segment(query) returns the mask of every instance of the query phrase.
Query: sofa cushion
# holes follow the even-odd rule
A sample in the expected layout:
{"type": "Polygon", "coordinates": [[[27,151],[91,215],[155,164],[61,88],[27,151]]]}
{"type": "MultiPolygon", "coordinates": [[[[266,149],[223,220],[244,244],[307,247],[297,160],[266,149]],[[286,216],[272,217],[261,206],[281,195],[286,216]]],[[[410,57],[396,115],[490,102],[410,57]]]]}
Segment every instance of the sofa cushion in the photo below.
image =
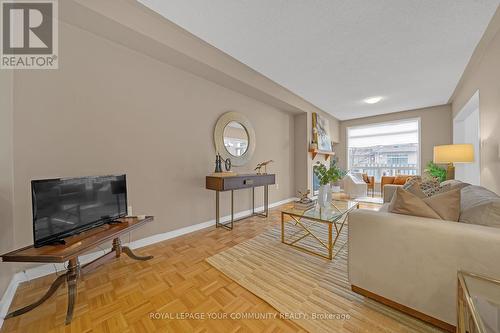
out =
{"type": "Polygon", "coordinates": [[[475,224],[494,227],[500,227],[500,197],[483,187],[471,185],[461,189],[461,211],[459,221],[464,223],[475,224]]]}
{"type": "Polygon", "coordinates": [[[385,203],[377,210],[380,212],[389,212],[389,208],[390,204],[389,203],[385,203]]]}
{"type": "Polygon", "coordinates": [[[383,187],[383,202],[385,203],[389,203],[392,199],[392,198],[398,187],[402,187],[402,185],[401,185],[388,184],[383,187]]]}
{"type": "Polygon", "coordinates": [[[460,214],[460,189],[456,189],[422,199],[402,188],[398,188],[395,193],[388,208],[389,212],[393,213],[416,216],[453,221],[458,221],[460,214]]]}

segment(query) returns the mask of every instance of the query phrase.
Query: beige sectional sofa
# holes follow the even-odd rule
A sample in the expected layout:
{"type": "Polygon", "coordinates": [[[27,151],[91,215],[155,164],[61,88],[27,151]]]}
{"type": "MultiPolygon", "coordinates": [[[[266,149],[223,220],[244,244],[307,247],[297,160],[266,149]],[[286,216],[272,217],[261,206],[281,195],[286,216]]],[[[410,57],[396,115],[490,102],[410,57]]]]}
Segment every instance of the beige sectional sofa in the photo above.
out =
{"type": "Polygon", "coordinates": [[[348,263],[349,279],[354,290],[398,308],[451,331],[456,324],[457,271],[463,270],[494,277],[500,277],[500,228],[480,224],[500,225],[500,197],[482,187],[468,186],[462,189],[461,216],[462,223],[389,213],[385,204],[381,211],[357,210],[349,214],[349,254],[348,263]]]}

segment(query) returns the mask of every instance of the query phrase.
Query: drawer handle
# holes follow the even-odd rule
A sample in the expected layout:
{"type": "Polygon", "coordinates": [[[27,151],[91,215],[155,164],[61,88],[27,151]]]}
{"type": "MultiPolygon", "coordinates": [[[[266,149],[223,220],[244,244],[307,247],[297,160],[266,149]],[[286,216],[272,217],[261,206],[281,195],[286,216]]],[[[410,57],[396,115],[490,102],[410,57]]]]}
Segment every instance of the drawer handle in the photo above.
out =
{"type": "Polygon", "coordinates": [[[251,179],[246,179],[248,180],[244,180],[244,184],[247,185],[251,185],[255,182],[251,179]]]}

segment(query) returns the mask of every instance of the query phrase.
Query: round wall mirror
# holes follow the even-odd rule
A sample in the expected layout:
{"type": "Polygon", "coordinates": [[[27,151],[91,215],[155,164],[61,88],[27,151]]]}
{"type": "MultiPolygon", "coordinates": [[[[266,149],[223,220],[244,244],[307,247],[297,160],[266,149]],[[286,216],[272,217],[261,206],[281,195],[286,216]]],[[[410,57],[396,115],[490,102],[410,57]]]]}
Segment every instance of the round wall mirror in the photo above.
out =
{"type": "Polygon", "coordinates": [[[226,112],[217,121],[214,131],[214,136],[215,150],[225,159],[229,158],[234,166],[241,166],[246,164],[252,157],[255,147],[256,141],[255,136],[255,132],[249,120],[242,114],[235,112],[226,112]]]}
{"type": "Polygon", "coordinates": [[[248,144],[249,140],[247,131],[240,122],[232,121],[225,126],[223,134],[224,146],[228,153],[235,157],[239,157],[246,153],[248,149],[248,144]]]}

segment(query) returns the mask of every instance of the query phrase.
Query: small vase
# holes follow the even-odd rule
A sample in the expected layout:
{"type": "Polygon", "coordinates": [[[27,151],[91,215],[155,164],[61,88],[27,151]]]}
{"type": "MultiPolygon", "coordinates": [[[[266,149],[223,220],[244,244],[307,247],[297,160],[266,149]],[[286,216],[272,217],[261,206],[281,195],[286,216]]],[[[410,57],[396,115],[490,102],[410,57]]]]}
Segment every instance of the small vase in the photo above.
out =
{"type": "Polygon", "coordinates": [[[328,185],[322,185],[319,187],[318,200],[318,204],[322,207],[327,207],[330,202],[332,198],[331,187],[330,189],[330,184],[326,184],[328,185]]]}

